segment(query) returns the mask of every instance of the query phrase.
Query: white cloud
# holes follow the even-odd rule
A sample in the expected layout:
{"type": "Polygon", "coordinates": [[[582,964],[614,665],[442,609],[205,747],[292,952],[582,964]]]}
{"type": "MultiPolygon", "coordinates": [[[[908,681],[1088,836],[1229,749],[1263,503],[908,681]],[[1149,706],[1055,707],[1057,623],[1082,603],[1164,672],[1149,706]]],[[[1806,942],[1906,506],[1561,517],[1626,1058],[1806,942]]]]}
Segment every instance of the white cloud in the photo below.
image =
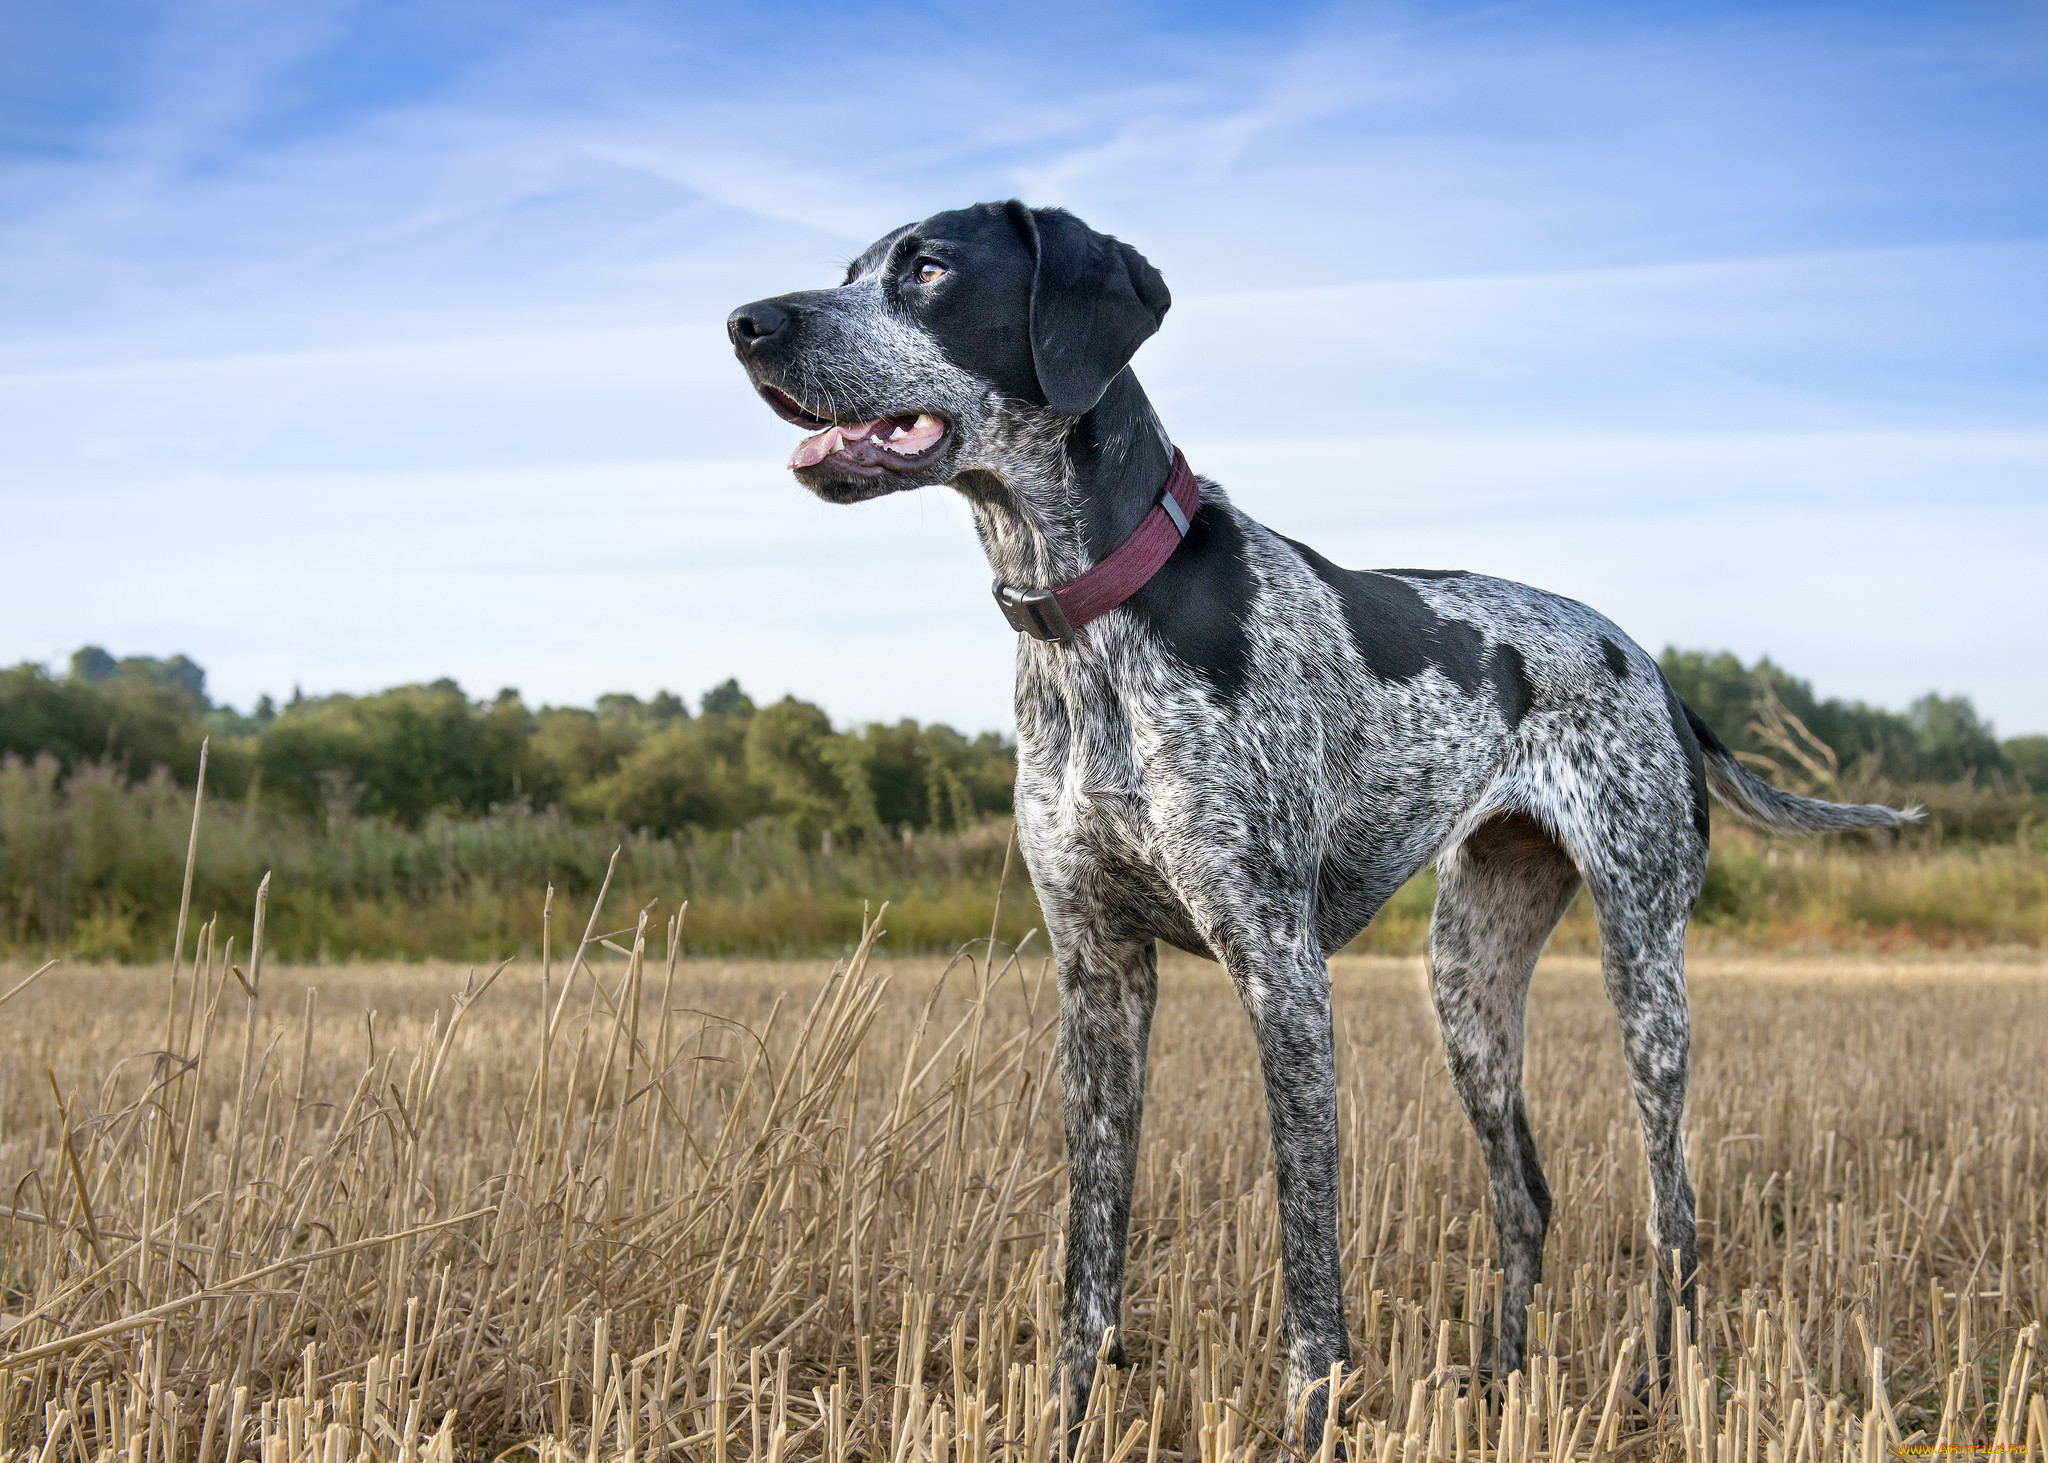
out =
{"type": "Polygon", "coordinates": [[[1009,648],[961,510],[943,493],[842,513],[807,501],[776,467],[790,435],[750,398],[722,343],[725,310],[759,294],[821,283],[870,237],[919,213],[1013,192],[1068,205],[1133,240],[1167,270],[1178,304],[1138,366],[1173,430],[1257,515],[1351,563],[1462,563],[1584,597],[1643,639],[1771,652],[1822,690],[1897,704],[1932,685],[1973,693],[2007,733],[2048,727],[2035,638],[2048,466],[2048,221],[2024,129],[2009,125],[2039,57],[1957,32],[1876,31],[1826,14],[1570,25],[1511,8],[1401,23],[1334,17],[1144,35],[1090,11],[1085,45],[991,16],[982,34],[933,40],[912,88],[867,82],[898,42],[854,24],[831,38],[834,83],[759,99],[739,13],[710,26],[609,12],[475,32],[419,86],[268,126],[295,105],[335,37],[371,20],[332,4],[280,12],[212,2],[180,11],[129,114],[65,156],[0,163],[10,214],[0,229],[0,512],[37,551],[0,587],[0,656],[60,657],[81,641],[197,656],[229,697],[441,675],[557,699],[741,676],[760,695],[794,688],[847,717],[923,714],[978,727],[1008,722],[1009,648]],[[1902,75],[1930,105],[1899,106],[1902,75]]]}

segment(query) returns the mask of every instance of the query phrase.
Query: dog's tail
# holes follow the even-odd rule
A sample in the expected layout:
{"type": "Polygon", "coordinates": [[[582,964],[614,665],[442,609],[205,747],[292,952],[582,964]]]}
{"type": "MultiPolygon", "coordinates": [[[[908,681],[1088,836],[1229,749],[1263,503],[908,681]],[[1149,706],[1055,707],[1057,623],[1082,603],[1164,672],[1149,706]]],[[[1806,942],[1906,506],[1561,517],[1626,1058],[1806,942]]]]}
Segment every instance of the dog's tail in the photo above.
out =
{"type": "Polygon", "coordinates": [[[1841,804],[1796,795],[1781,790],[1746,768],[1699,716],[1681,701],[1680,706],[1702,750],[1707,783],[1714,796],[1737,817],[1755,826],[1777,832],[1800,834],[1870,828],[1894,828],[1922,821],[1924,814],[1918,806],[1898,810],[1881,804],[1841,804]]]}

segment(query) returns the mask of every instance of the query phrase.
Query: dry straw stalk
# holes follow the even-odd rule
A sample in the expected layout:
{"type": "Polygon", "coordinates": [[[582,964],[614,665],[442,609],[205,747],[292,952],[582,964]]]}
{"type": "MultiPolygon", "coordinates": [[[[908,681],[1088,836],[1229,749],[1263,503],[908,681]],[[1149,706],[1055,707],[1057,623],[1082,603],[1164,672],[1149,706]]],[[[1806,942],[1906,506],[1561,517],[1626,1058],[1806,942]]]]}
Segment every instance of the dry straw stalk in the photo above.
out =
{"type": "MultiPolygon", "coordinates": [[[[15,1186],[1,1216],[8,1318],[0,1349],[0,1427],[14,1456],[198,1463],[450,1458],[1047,1460],[1063,1432],[1050,1373],[1064,1191],[1053,1048],[1057,1001],[1046,961],[979,939],[947,966],[880,959],[885,910],[831,972],[681,961],[682,912],[606,916],[601,895],[568,962],[468,975],[450,1000],[440,970],[263,967],[259,917],[244,970],[213,919],[199,924],[186,971],[73,971],[17,995],[0,1082],[0,1155],[15,1186]]],[[[1468,1365],[1497,1321],[1499,1287],[1477,1151],[1447,1087],[1414,962],[1345,960],[1337,968],[1343,1098],[1342,1234],[1356,1364],[1322,1382],[1342,1398],[1347,1456],[1382,1463],[1869,1463],[1922,1450],[2048,1463],[2038,1324],[2048,1304],[2048,1149],[2042,1145],[2048,1010],[2034,967],[1707,966],[1694,983],[1698,1041],[1688,1142],[1702,1199],[1703,1305],[1669,1375],[1640,1400],[1631,1388],[1646,1354],[1646,1187],[1611,1023],[1589,962],[1552,962],[1537,979],[1529,1086],[1558,1205],[1526,1374],[1475,1386],[1468,1365]]],[[[1276,1213],[1250,1044],[1227,981],[1192,962],[1166,971],[1118,1371],[1105,1368],[1086,1417],[1066,1419],[1082,1457],[1112,1463],[1276,1457],[1284,1402],[1276,1213]]]]}

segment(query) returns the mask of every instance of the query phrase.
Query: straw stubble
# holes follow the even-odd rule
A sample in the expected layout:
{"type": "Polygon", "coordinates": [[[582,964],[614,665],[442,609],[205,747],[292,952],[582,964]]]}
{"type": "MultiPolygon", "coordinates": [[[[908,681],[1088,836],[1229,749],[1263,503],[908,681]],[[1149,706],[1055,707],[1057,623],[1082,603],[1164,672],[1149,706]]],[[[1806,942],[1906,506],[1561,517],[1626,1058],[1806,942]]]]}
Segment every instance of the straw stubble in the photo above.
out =
{"type": "MultiPolygon", "coordinates": [[[[1284,1407],[1276,1210],[1253,1049],[1233,992],[1212,966],[1166,963],[1121,1336],[1128,1366],[1104,1373],[1085,1417],[1061,1419],[1052,1367],[1063,1186],[1048,962],[977,939],[949,965],[882,959],[886,906],[837,965],[711,965],[679,958],[684,915],[641,910],[610,931],[598,906],[569,959],[460,975],[441,967],[264,967],[258,925],[245,975],[210,921],[199,927],[183,1005],[146,971],[73,970],[19,994],[0,1089],[8,1323],[0,1365],[0,1419],[10,1451],[139,1460],[487,1457],[960,1460],[1049,1458],[1066,1424],[1090,1460],[1275,1456],[1284,1407]],[[241,994],[239,1061],[218,1060],[223,995],[241,994]]],[[[1863,1463],[1918,1447],[2044,1456],[2037,1324],[2048,1302],[2048,1151],[2042,1144],[2048,1003],[2030,966],[1695,962],[1695,1085],[1687,1136],[1701,1201],[1702,1305],[1669,1377],[1640,1402],[1630,1387],[1649,1349],[1647,1188],[1618,1046],[1591,961],[1546,962],[1532,1004],[1529,1098],[1557,1203],[1526,1373],[1474,1388],[1467,1364],[1499,1318],[1480,1157],[1445,1079],[1417,961],[1340,959],[1335,974],[1343,1103],[1342,1236],[1356,1364],[1318,1383],[1340,1396],[1350,1457],[1388,1463],[1658,1459],[1681,1463],[1863,1463]]]]}

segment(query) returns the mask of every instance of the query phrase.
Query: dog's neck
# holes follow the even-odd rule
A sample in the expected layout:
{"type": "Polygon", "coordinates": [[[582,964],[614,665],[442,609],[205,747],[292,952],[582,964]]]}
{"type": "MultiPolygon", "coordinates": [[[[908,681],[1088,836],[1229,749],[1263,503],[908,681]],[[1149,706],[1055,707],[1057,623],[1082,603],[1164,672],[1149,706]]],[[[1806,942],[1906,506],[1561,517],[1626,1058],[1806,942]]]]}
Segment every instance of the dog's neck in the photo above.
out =
{"type": "Polygon", "coordinates": [[[992,569],[1003,582],[1019,588],[1045,588],[1074,579],[1126,541],[1157,500],[1172,466],[1172,447],[1155,412],[1133,373],[1127,368],[1118,375],[1095,407],[1077,419],[1042,412],[1021,418],[1007,429],[1019,451],[1003,453],[1010,465],[1002,476],[984,469],[965,472],[953,484],[973,506],[978,533],[992,569]]]}

